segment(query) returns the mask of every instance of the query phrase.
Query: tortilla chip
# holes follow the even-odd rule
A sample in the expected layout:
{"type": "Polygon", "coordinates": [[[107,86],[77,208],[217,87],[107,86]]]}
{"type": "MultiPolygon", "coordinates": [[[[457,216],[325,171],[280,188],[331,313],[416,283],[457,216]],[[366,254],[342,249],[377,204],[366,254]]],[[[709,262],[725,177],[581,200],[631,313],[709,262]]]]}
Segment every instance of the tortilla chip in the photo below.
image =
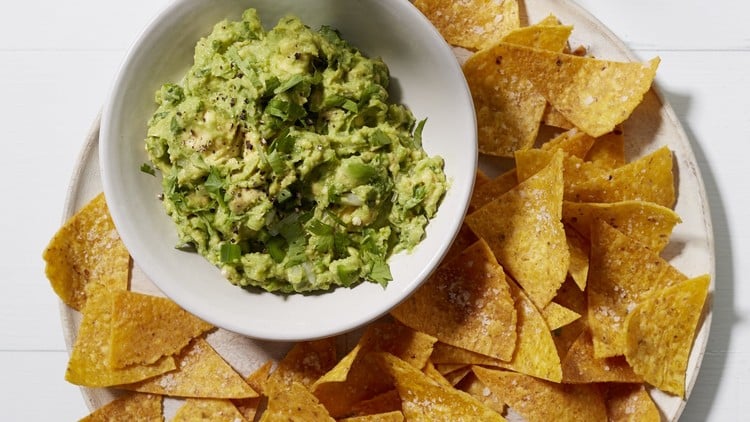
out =
{"type": "MultiPolygon", "coordinates": [[[[580,290],[585,290],[588,276],[589,264],[590,244],[588,240],[583,238],[580,234],[565,224],[566,241],[568,246],[570,257],[568,273],[578,286],[580,290]]],[[[563,213],[565,208],[563,207],[563,213]]]]}
{"type": "Polygon", "coordinates": [[[444,256],[442,263],[449,262],[474,243],[479,240],[478,238],[464,222],[462,224],[451,246],[444,256]]]}
{"type": "Polygon", "coordinates": [[[560,384],[537,379],[533,377],[511,372],[494,370],[474,366],[473,371],[481,381],[486,386],[512,409],[526,420],[531,421],[602,421],[607,420],[607,413],[603,397],[597,385],[580,384],[560,384]]]}
{"type": "MultiPolygon", "coordinates": [[[[588,183],[592,180],[599,180],[607,177],[607,171],[590,162],[585,162],[581,159],[572,155],[565,153],[563,159],[563,196],[565,200],[578,200],[577,196],[581,185],[588,183]]],[[[554,155],[555,152],[541,149],[531,149],[524,151],[519,151],[515,154],[516,170],[518,181],[522,182],[537,173],[546,166],[549,165],[550,161],[554,155]]]]}
{"type": "Polygon", "coordinates": [[[624,133],[621,126],[617,125],[612,131],[597,138],[588,153],[584,158],[587,161],[592,162],[602,167],[612,169],[619,167],[626,164],[625,149],[624,145],[625,143],[624,133]]]}
{"type": "Polygon", "coordinates": [[[552,51],[507,43],[500,43],[492,47],[492,60],[501,62],[507,73],[515,74],[530,81],[535,91],[541,95],[557,110],[577,127],[592,136],[597,137],[612,131],[616,125],[627,119],[651,86],[659,61],[658,57],[647,63],[609,61],[560,53],[552,51]]]}
{"type": "Polygon", "coordinates": [[[571,345],[562,361],[563,375],[563,383],[626,382],[642,382],[642,378],[634,373],[625,359],[621,356],[598,358],[594,357],[594,348],[590,330],[584,330],[575,342],[571,345]]]}
{"type": "Polygon", "coordinates": [[[442,375],[452,386],[456,386],[459,383],[471,372],[471,368],[468,364],[458,369],[442,375]]]}
{"type": "Polygon", "coordinates": [[[608,384],[605,394],[607,410],[609,421],[616,422],[660,422],[662,418],[659,410],[643,384],[608,384]]]}
{"type": "Polygon", "coordinates": [[[583,203],[564,201],[562,211],[562,220],[587,239],[591,237],[591,225],[594,220],[601,220],[618,229],[625,234],[657,252],[662,250],[669,242],[673,228],[682,220],[673,210],[652,202],[630,200],[610,203],[583,203]]]}
{"type": "Polygon", "coordinates": [[[136,393],[132,393],[120,397],[101,407],[82,419],[78,422],[129,422],[135,420],[147,422],[163,422],[163,417],[162,396],[156,395],[136,393]]]}
{"type": "Polygon", "coordinates": [[[566,153],[566,155],[573,156],[583,159],[596,141],[596,139],[577,129],[571,129],[542,144],[540,149],[553,152],[559,149],[566,153]]]}
{"type": "Polygon", "coordinates": [[[449,388],[453,388],[453,384],[448,381],[435,367],[431,361],[428,361],[422,371],[429,377],[433,380],[442,385],[449,388]]]}
{"type": "Polygon", "coordinates": [[[393,379],[402,401],[403,414],[407,420],[460,420],[468,418],[473,420],[492,421],[501,421],[505,420],[500,414],[489,408],[472,396],[462,391],[441,385],[414,367],[392,355],[385,353],[376,353],[376,357],[382,368],[390,374],[393,379]]]}
{"type": "Polygon", "coordinates": [[[569,252],[561,219],[563,188],[563,152],[557,151],[547,166],[506,193],[478,210],[468,215],[465,220],[474,233],[486,241],[499,263],[523,288],[538,307],[543,308],[550,302],[565,279],[569,264],[569,252]]]}
{"type": "Polygon", "coordinates": [[[516,313],[503,270],[496,261],[486,242],[480,240],[468,248],[453,260],[443,265],[411,296],[391,311],[391,315],[405,325],[433,336],[445,343],[457,346],[500,359],[507,360],[511,358],[516,342],[516,313]]]}
{"type": "MultiPolygon", "coordinates": [[[[266,384],[274,365],[274,360],[269,360],[247,376],[245,380],[252,389],[262,395],[266,395],[266,384]]],[[[232,402],[244,417],[249,421],[253,421],[260,408],[263,396],[255,397],[241,399],[233,399],[232,402]]]]}
{"type": "Polygon", "coordinates": [[[213,326],[192,315],[167,298],[154,296],[128,291],[115,292],[113,299],[113,304],[110,340],[109,361],[112,367],[120,368],[135,364],[151,364],[162,357],[176,354],[186,346],[192,339],[213,328],[213,326]]]}
{"type": "Polygon", "coordinates": [[[490,408],[502,415],[506,414],[506,405],[503,401],[478,379],[472,370],[473,366],[466,367],[470,371],[458,387],[459,389],[468,393],[483,403],[490,408]]]}
{"type": "Polygon", "coordinates": [[[594,342],[595,356],[599,358],[621,355],[626,351],[626,333],[625,320],[629,313],[642,301],[663,288],[684,281],[686,277],[658,255],[658,253],[637,242],[601,220],[596,220],[592,226],[589,276],[587,284],[588,322],[591,328],[594,342]]]}
{"type": "Polygon", "coordinates": [[[548,104],[547,105],[544,112],[542,118],[542,123],[546,125],[563,129],[573,129],[575,126],[568,120],[558,111],[548,104]]]}
{"type": "Polygon", "coordinates": [[[108,208],[103,194],[99,194],[77,212],[56,232],[43,253],[43,258],[46,263],[45,272],[54,291],[64,303],[76,310],[81,311],[87,299],[89,285],[93,283],[101,284],[111,291],[127,289],[130,269],[130,255],[122,242],[109,214],[108,208]]]}
{"type": "Polygon", "coordinates": [[[516,171],[513,169],[502,174],[475,188],[472,194],[468,212],[470,213],[482,207],[510,190],[518,184],[516,171]]]}
{"type": "MultiPolygon", "coordinates": [[[[546,105],[546,99],[536,91],[531,83],[514,69],[507,69],[501,60],[497,60],[496,47],[492,46],[471,56],[463,65],[463,70],[473,98],[477,116],[478,130],[478,147],[480,152],[497,156],[512,157],[515,151],[531,148],[535,141],[546,105]]],[[[558,26],[535,26],[523,28],[508,34],[509,42],[544,48],[559,52],[563,49],[572,27],[558,26]]]]}
{"type": "Polygon", "coordinates": [[[359,416],[383,413],[389,413],[395,411],[401,412],[401,399],[397,390],[392,389],[377,395],[372,398],[362,401],[352,406],[352,416],[359,416]]]}
{"type": "Polygon", "coordinates": [[[476,172],[475,178],[475,182],[474,186],[475,188],[480,186],[491,180],[489,176],[486,175],[481,169],[477,169],[476,172]]]}
{"type": "Polygon", "coordinates": [[[171,422],[197,422],[201,421],[210,422],[238,422],[247,421],[230,400],[202,398],[188,398],[185,402],[177,411],[171,422]]]}
{"type": "Polygon", "coordinates": [[[314,422],[318,421],[333,422],[334,420],[328,413],[326,409],[310,391],[301,384],[297,382],[293,382],[286,388],[274,390],[269,396],[268,405],[260,419],[260,422],[287,422],[291,421],[308,422],[314,422]]]}
{"type": "Polygon", "coordinates": [[[351,417],[340,419],[339,418],[339,422],[400,422],[405,420],[402,411],[391,411],[391,412],[358,416],[351,417]]]}
{"type": "Polygon", "coordinates": [[[111,328],[113,300],[113,294],[104,287],[95,294],[89,296],[83,309],[83,316],[67,367],[65,379],[73,384],[92,387],[103,387],[140,381],[176,369],[175,360],[170,356],[164,357],[149,365],[137,365],[124,368],[114,368],[108,365],[108,353],[111,328]]]}
{"type": "Polygon", "coordinates": [[[293,382],[297,382],[308,388],[317,380],[336,365],[337,361],[335,338],[332,337],[318,340],[297,342],[279,363],[278,367],[271,373],[265,384],[265,390],[267,394],[272,394],[275,389],[284,389],[293,382]]]}
{"type": "Polygon", "coordinates": [[[627,343],[624,355],[636,374],[641,375],[645,381],[664,391],[684,397],[686,370],[694,336],[709,289],[710,279],[709,275],[703,275],[666,288],[654,294],[636,306],[625,320],[627,343]]]}
{"type": "Polygon", "coordinates": [[[118,386],[123,389],[169,396],[226,399],[249,398],[258,397],[258,393],[252,389],[234,369],[215,351],[207,341],[201,338],[196,338],[177,358],[177,370],[137,383],[118,386]]]}
{"type": "Polygon", "coordinates": [[[519,7],[516,0],[505,0],[501,1],[487,0],[469,0],[458,2],[450,0],[415,0],[414,5],[433,23],[449,44],[473,50],[483,49],[500,40],[502,36],[510,30],[520,27],[519,7]]]}
{"type": "Polygon", "coordinates": [[[548,326],[549,330],[555,330],[565,326],[573,322],[581,317],[581,315],[574,311],[554,302],[550,302],[545,308],[541,310],[544,319],[548,326]]]}
{"type": "Polygon", "coordinates": [[[497,366],[504,362],[499,359],[495,358],[454,346],[439,342],[436,342],[433,352],[430,358],[435,365],[452,364],[463,366],[469,364],[497,366]]]}
{"type": "Polygon", "coordinates": [[[430,335],[413,330],[401,324],[384,322],[372,324],[368,327],[353,350],[342,359],[336,366],[314,383],[311,390],[333,417],[350,416],[354,405],[392,389],[393,385],[390,380],[382,375],[377,362],[373,361],[371,352],[385,351],[397,355],[420,369],[425,365],[431,353],[436,339],[430,335]]]}

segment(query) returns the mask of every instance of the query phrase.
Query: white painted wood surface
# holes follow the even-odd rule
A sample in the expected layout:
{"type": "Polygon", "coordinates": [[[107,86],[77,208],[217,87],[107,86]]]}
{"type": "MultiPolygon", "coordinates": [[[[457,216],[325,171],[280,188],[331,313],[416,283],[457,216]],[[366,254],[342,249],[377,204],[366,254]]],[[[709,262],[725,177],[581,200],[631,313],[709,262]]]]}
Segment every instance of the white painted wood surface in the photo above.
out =
{"type": "MultiPolygon", "coordinates": [[[[19,421],[54,420],[76,420],[89,413],[78,388],[63,381],[67,354],[61,331],[58,303],[43,274],[41,252],[60,223],[68,183],[85,136],[107,94],[109,84],[128,47],[152,16],[165,6],[168,0],[116,2],[86,0],[4,2],[0,16],[0,121],[4,130],[0,214],[0,375],[0,400],[4,420],[19,421]]],[[[715,233],[717,274],[712,330],[700,375],[681,421],[742,421],[750,415],[750,297],[750,202],[750,77],[750,26],[746,25],[750,2],[730,0],[633,0],[629,1],[577,0],[581,5],[602,21],[642,57],[662,56],[657,80],[690,137],[707,188],[715,233]]]]}

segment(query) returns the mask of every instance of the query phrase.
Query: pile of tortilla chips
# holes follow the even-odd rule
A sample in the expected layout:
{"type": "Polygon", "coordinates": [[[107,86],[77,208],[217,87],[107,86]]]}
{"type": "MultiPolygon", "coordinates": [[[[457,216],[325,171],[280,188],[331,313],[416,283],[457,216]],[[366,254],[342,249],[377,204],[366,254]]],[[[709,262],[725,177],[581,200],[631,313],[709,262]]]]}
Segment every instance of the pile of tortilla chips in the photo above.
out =
{"type": "Polygon", "coordinates": [[[101,195],[80,211],[54,237],[44,255],[51,284],[64,302],[82,312],[82,320],[65,377],[74,384],[122,390],[122,396],[83,420],[164,420],[162,398],[173,397],[183,401],[171,420],[252,421],[350,421],[457,420],[504,421],[510,414],[531,421],[566,420],[659,421],[661,416],[648,391],[654,388],[684,398],[688,360],[710,286],[709,276],[687,277],[660,256],[680,218],[672,209],[676,200],[672,153],[663,147],[631,161],[625,154],[626,135],[621,126],[650,87],[659,59],[646,63],[620,63],[587,57],[580,48],[571,52],[567,40],[573,28],[562,24],[553,16],[523,28],[517,1],[477,1],[415,0],[451,44],[475,51],[463,66],[478,112],[481,153],[512,158],[512,169],[494,178],[478,172],[468,216],[444,262],[418,290],[382,320],[367,326],[355,346],[342,349],[338,337],[296,343],[279,362],[269,361],[243,378],[212,348],[205,334],[213,328],[182,310],[167,299],[128,291],[129,258],[116,233],[101,195]],[[552,126],[562,133],[546,138],[540,128],[552,126]]]}

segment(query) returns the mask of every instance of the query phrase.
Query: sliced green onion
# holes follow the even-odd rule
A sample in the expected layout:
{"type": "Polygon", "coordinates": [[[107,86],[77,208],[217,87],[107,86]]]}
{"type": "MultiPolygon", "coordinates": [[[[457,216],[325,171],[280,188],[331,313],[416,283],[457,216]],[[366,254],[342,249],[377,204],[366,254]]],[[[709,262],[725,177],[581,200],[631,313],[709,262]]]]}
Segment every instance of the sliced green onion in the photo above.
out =
{"type": "Polygon", "coordinates": [[[240,246],[236,244],[227,243],[223,243],[220,248],[220,259],[222,263],[232,263],[237,261],[240,259],[242,252],[240,246]]]}

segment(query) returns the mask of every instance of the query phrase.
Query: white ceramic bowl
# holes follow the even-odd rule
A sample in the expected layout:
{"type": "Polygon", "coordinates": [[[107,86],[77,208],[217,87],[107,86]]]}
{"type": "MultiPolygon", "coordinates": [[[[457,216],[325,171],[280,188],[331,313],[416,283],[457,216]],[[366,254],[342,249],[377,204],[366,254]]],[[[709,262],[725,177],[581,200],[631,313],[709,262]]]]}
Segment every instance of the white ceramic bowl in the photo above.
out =
{"type": "Polygon", "coordinates": [[[383,315],[414,291],[439,263],[460,227],[472,189],[477,159],[475,117],[471,98],[460,68],[450,48],[426,19],[407,0],[329,0],[307,1],[283,0],[181,0],[170,5],[145,30],[129,52],[116,78],[102,116],[100,136],[100,161],[103,186],[114,222],[135,261],[164,293],[187,310],[220,327],[255,338],[278,340],[295,340],[319,338],[348,331],[383,315]],[[156,197],[161,191],[160,180],[144,173],[139,168],[148,161],[144,148],[147,121],[155,109],[154,93],[164,82],[178,82],[192,63],[194,47],[199,38],[208,34],[215,23],[225,18],[239,19],[242,11],[250,7],[256,8],[266,28],[274,26],[280,17],[292,13],[314,29],[324,24],[337,28],[348,41],[368,55],[382,57],[392,73],[392,96],[410,107],[417,119],[428,118],[423,135],[424,148],[430,155],[437,154],[445,158],[445,170],[451,186],[438,213],[428,226],[426,238],[412,253],[394,255],[390,261],[394,280],[384,289],[375,283],[363,283],[353,288],[340,288],[326,294],[285,296],[267,293],[251,293],[229,283],[216,268],[199,255],[176,250],[177,238],[175,227],[156,197]]]}

